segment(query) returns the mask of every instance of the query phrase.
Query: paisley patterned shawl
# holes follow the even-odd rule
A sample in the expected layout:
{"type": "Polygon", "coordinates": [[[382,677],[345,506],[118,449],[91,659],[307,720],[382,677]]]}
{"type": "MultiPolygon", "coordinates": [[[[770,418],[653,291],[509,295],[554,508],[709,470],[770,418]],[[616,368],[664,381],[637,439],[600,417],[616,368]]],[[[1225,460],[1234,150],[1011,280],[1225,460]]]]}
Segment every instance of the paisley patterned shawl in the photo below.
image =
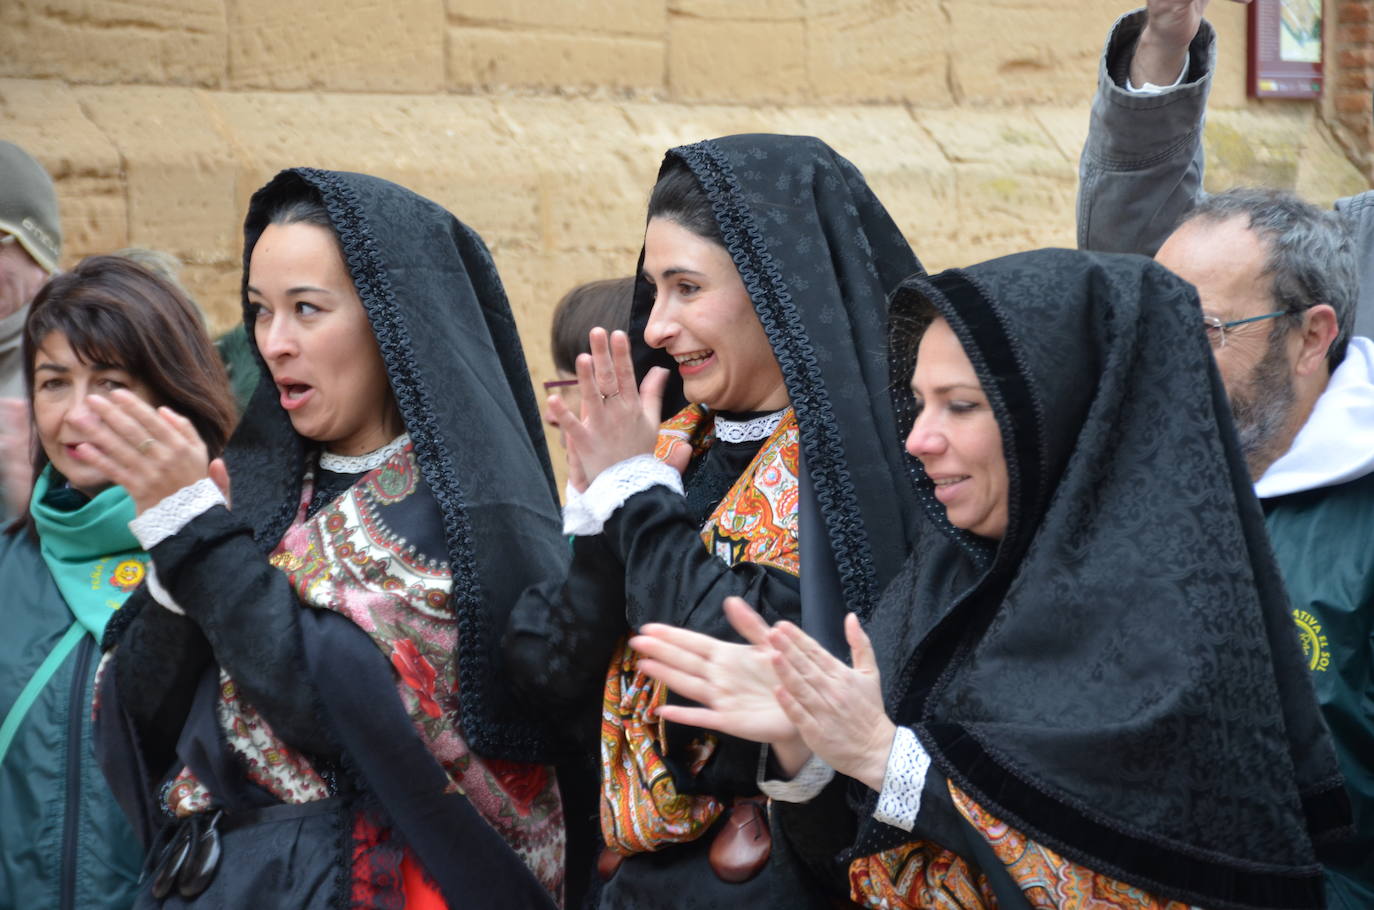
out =
{"type": "MultiPolygon", "coordinates": [[[[942,774],[976,807],[1055,855],[1163,898],[1216,908],[1317,907],[1322,900],[1317,848],[1349,822],[1340,776],[1288,613],[1288,603],[1229,416],[1227,397],[1200,324],[1200,308],[1193,288],[1142,258],[1046,249],[906,282],[893,299],[892,389],[901,425],[915,416],[909,386],[919,334],[937,313],[951,324],[977,372],[1000,426],[1009,475],[1009,529],[997,544],[951,527],[918,461],[908,465],[935,535],[918,549],[869,622],[894,720],[912,727],[942,774]]],[[[910,837],[868,821],[856,853],[872,855],[910,837]]]]}
{"type": "MultiPolygon", "coordinates": [[[[668,747],[660,723],[650,720],[666,699],[666,687],[638,671],[637,658],[622,639],[609,668],[603,704],[601,743],[602,778],[601,821],[604,842],[620,854],[648,852],[701,837],[724,809],[714,797],[679,794],[662,757],[668,747]]],[[[798,529],[798,477],[799,435],[795,414],[789,411],[701,528],[701,539],[706,548],[729,565],[749,561],[797,575],[799,562],[798,529]]],[[[677,447],[689,445],[697,458],[714,442],[713,422],[705,408],[693,404],[662,425],[655,454],[662,461],[677,447]]],[[[707,736],[693,757],[692,772],[698,771],[714,752],[715,738],[707,736]]]]}
{"type": "MultiPolygon", "coordinates": [[[[470,750],[457,724],[461,696],[456,664],[458,625],[449,597],[452,580],[447,563],[422,555],[388,519],[388,508],[428,491],[416,465],[413,446],[406,446],[311,518],[306,518],[314,482],[307,476],[295,519],[269,561],[287,576],[304,605],[343,614],[364,630],[390,661],[397,674],[397,693],[422,740],[449,778],[449,792],[461,792],[511,847],[552,895],[560,894],[564,837],[563,814],[552,768],[483,758],[470,750]]],[[[251,705],[239,697],[233,681],[222,671],[218,716],[230,749],[236,754],[250,779],[287,804],[327,798],[331,788],[306,757],[279,738],[251,705]]],[[[209,795],[187,769],[169,791],[169,809],[182,816],[209,806],[209,795]]]]}

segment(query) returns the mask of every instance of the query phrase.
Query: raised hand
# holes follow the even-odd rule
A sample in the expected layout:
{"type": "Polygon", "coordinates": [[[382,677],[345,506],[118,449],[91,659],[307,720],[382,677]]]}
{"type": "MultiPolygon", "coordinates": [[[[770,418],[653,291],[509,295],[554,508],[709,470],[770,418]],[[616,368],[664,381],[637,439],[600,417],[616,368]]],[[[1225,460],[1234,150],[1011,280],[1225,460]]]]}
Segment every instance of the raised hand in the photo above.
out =
{"type": "Polygon", "coordinates": [[[785,714],[796,727],[808,747],[839,772],[858,780],[876,791],[881,789],[895,728],[884,710],[879,674],[871,643],[852,612],[845,619],[845,631],[854,666],[846,666],[791,622],[780,622],[767,637],[776,652],[772,664],[779,680],[778,702],[785,714]]]}
{"type": "MultiPolygon", "coordinates": [[[[1130,67],[1130,80],[1137,88],[1148,82],[1158,85],[1168,85],[1173,83],[1185,64],[1189,45],[1197,33],[1209,0],[1150,0],[1147,4],[1147,21],[1139,39],[1130,67]]],[[[1251,0],[1233,0],[1233,2],[1247,3],[1251,0]]]]}
{"type": "Polygon", "coordinates": [[[660,717],[671,722],[697,726],[762,743],[796,743],[798,731],[780,707],[774,694],[780,683],[773,669],[774,650],[767,642],[770,631],[763,619],[739,597],[725,600],[725,612],[732,625],[750,644],[729,643],[695,632],[660,624],[648,624],[629,643],[642,656],[639,666],[646,674],[665,683],[672,691],[700,703],[700,707],[667,705],[659,709],[660,717]]]}
{"type": "Polygon", "coordinates": [[[108,398],[92,394],[85,399],[91,412],[78,418],[89,439],[76,448],[77,457],[93,465],[114,482],[128,490],[139,515],[183,487],[209,476],[209,461],[206,446],[189,420],[166,407],[154,408],[127,389],[113,391],[108,398]]]}
{"type": "Polygon", "coordinates": [[[609,336],[603,328],[594,328],[589,335],[591,353],[579,355],[576,365],[582,404],[581,415],[573,415],[558,395],[549,397],[548,409],[564,432],[569,458],[569,481],[580,493],[607,467],[634,456],[652,453],[656,442],[668,372],[659,366],[651,370],[640,387],[636,387],[628,335],[618,330],[609,336]]]}

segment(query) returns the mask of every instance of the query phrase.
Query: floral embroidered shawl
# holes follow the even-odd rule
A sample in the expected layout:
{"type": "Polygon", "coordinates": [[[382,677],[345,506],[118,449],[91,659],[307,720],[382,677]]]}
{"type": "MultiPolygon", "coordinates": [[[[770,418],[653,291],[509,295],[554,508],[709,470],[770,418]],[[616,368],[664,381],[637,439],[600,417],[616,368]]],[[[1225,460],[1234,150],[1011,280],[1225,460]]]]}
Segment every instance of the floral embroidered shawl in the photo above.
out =
{"type": "MultiPolygon", "coordinates": [[[[556,781],[550,767],[483,758],[470,750],[459,728],[461,701],[455,657],[459,629],[450,601],[451,576],[447,563],[425,558],[383,518],[383,510],[416,494],[427,495],[410,443],[309,519],[305,518],[315,484],[307,476],[296,517],[269,561],[287,576],[304,605],[342,613],[364,630],[390,660],[397,676],[397,693],[425,744],[450,778],[450,792],[461,792],[512,848],[553,895],[560,894],[564,846],[564,823],[556,781]]],[[[327,798],[330,788],[307,758],[278,738],[250,704],[240,698],[233,680],[222,672],[218,716],[230,747],[241,761],[249,779],[288,804],[327,798]]],[[[208,807],[209,796],[187,768],[167,794],[169,807],[180,816],[208,807]]]]}
{"type": "MultiPolygon", "coordinates": [[[[609,667],[603,705],[601,744],[602,776],[601,819],[603,838],[611,849],[622,854],[649,852],[700,837],[723,811],[723,805],[711,796],[690,796],[678,793],[662,757],[667,747],[660,721],[652,719],[666,699],[666,687],[639,672],[637,658],[622,640],[609,667]]],[[[704,546],[729,565],[750,561],[798,575],[799,438],[796,417],[790,409],[700,530],[704,546]]],[[[655,454],[662,461],[678,446],[689,445],[697,458],[714,442],[713,423],[704,407],[693,404],[662,425],[655,454]]],[[[714,752],[716,739],[709,736],[691,764],[695,774],[714,752]]]]}

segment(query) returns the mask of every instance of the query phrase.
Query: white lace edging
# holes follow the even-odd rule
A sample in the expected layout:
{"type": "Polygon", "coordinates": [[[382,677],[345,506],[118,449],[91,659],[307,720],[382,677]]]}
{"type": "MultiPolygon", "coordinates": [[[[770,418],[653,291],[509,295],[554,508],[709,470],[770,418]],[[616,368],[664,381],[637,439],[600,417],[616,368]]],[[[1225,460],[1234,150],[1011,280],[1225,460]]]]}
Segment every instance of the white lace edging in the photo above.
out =
{"type": "Polygon", "coordinates": [[[740,443],[767,439],[778,427],[786,414],[787,408],[744,421],[732,420],[717,413],[714,419],[714,427],[716,440],[728,443],[740,443]]]}
{"type": "Polygon", "coordinates": [[[185,611],[179,606],[161,583],[154,565],[150,564],[145,579],[149,594],[156,603],[175,614],[185,616],[185,611]]]}
{"type": "Polygon", "coordinates": [[[878,801],[872,817],[881,823],[910,832],[914,827],[920,808],[924,784],[931,762],[930,757],[909,727],[898,727],[894,736],[878,801]]]}
{"type": "Polygon", "coordinates": [[[318,462],[320,468],[334,473],[347,474],[357,474],[375,470],[383,465],[411,441],[407,432],[384,446],[372,452],[355,456],[347,456],[321,451],[318,462]]]}
{"type": "Polygon", "coordinates": [[[148,550],[180,531],[192,520],[217,505],[226,504],[219,489],[210,478],[206,477],[180,489],[129,522],[129,527],[143,549],[148,550]]]}
{"type": "Polygon", "coordinates": [[[600,535],[608,518],[635,494],[659,485],[665,486],[681,496],[684,492],[681,475],[673,468],[648,453],[623,460],[601,472],[583,493],[578,494],[569,486],[567,501],[563,511],[563,534],[578,536],[600,535]]]}
{"type": "Polygon", "coordinates": [[[806,803],[818,796],[834,777],[834,769],[814,753],[790,780],[769,780],[765,778],[770,747],[765,744],[761,749],[757,777],[757,783],[760,791],[770,798],[789,803],[806,803]]]}

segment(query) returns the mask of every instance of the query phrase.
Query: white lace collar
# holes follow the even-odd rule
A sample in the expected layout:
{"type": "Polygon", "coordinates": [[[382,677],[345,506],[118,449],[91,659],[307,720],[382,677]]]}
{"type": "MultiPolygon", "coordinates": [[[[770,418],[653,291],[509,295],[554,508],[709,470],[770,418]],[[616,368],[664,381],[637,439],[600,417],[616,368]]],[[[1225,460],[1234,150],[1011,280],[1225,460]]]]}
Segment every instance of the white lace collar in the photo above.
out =
{"type": "Polygon", "coordinates": [[[370,453],[354,456],[344,456],[322,451],[319,457],[319,467],[323,470],[343,474],[358,474],[374,470],[384,464],[411,441],[408,434],[403,434],[384,446],[370,453]]]}
{"type": "Polygon", "coordinates": [[[767,439],[777,428],[789,408],[784,407],[778,411],[745,420],[734,420],[717,413],[714,418],[716,439],[728,443],[742,443],[767,439]]]}

